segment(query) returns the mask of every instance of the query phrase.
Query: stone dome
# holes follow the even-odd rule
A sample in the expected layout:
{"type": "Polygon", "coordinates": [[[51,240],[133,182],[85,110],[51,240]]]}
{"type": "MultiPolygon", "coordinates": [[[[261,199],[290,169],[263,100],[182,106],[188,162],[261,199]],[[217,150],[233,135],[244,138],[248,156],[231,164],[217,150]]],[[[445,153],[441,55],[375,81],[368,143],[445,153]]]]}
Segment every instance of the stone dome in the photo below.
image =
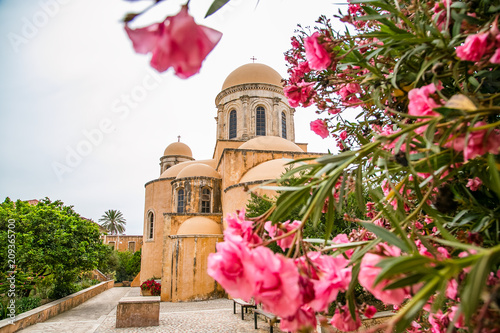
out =
{"type": "Polygon", "coordinates": [[[181,178],[192,177],[202,177],[221,178],[220,174],[212,167],[205,164],[199,163],[194,163],[182,169],[177,175],[177,179],[181,178]]]}
{"type": "Polygon", "coordinates": [[[185,144],[181,142],[174,142],[167,147],[164,152],[164,156],[174,155],[178,155],[192,157],[192,152],[190,148],[185,144]]]}
{"type": "Polygon", "coordinates": [[[218,235],[222,233],[221,225],[210,219],[206,217],[199,216],[197,217],[193,217],[188,219],[182,223],[178,230],[177,235],[218,235]]]}
{"type": "Polygon", "coordinates": [[[257,150],[281,151],[294,152],[304,152],[299,146],[292,142],[283,138],[275,136],[258,136],[242,144],[238,149],[257,150]]]}
{"type": "Polygon", "coordinates": [[[173,166],[167,169],[160,175],[159,179],[166,178],[174,178],[185,168],[193,164],[203,164],[213,168],[215,165],[215,160],[211,159],[211,160],[189,161],[180,163],[173,166]]]}
{"type": "Polygon", "coordinates": [[[238,183],[244,183],[256,181],[268,180],[277,179],[292,166],[286,164],[294,160],[290,159],[275,159],[260,164],[248,170],[242,177],[238,183]]]}
{"type": "Polygon", "coordinates": [[[257,63],[250,63],[239,67],[229,74],[224,82],[221,90],[223,90],[233,86],[250,83],[265,83],[275,85],[280,87],[284,86],[281,81],[282,79],[280,74],[272,68],[266,65],[257,63]]]}

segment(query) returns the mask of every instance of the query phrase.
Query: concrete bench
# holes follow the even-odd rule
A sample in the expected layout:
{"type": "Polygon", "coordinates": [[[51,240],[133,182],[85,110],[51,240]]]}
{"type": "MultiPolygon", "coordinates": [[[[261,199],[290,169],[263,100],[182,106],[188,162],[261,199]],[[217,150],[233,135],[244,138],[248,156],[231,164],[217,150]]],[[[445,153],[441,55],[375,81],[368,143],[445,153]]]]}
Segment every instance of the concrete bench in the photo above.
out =
{"type": "Polygon", "coordinates": [[[248,313],[248,308],[256,308],[256,305],[253,304],[245,301],[241,299],[235,298],[237,299],[233,299],[233,313],[236,314],[236,304],[239,304],[241,307],[241,319],[244,320],[244,314],[245,312],[248,313]]]}
{"type": "Polygon", "coordinates": [[[121,298],[117,306],[116,319],[116,328],[132,327],[136,327],[159,326],[160,300],[160,296],[139,296],[137,297],[125,297],[121,298]]]}
{"type": "Polygon", "coordinates": [[[254,326],[256,330],[257,328],[257,316],[260,315],[261,315],[269,319],[270,325],[270,333],[273,333],[273,327],[275,323],[279,323],[280,322],[280,318],[271,313],[265,311],[261,309],[256,308],[255,310],[254,308],[254,326]]]}

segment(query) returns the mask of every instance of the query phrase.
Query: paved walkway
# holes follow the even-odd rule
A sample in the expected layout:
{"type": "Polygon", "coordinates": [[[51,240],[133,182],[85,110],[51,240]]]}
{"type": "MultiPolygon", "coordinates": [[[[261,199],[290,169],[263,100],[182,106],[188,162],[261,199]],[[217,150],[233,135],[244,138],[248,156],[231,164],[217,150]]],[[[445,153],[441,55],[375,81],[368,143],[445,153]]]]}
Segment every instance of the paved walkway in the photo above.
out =
{"type": "MultiPolygon", "coordinates": [[[[121,297],[139,295],[139,288],[122,288],[116,287],[102,293],[82,304],[64,313],[54,317],[42,323],[36,324],[19,332],[27,333],[99,333],[118,332],[122,333],[143,332],[202,333],[262,333],[269,332],[269,325],[260,318],[258,324],[260,329],[254,330],[253,314],[245,314],[245,320],[241,320],[240,309],[237,308],[237,314],[233,314],[233,301],[226,299],[220,299],[208,301],[178,303],[162,302],[160,306],[160,326],[140,328],[115,328],[116,320],[116,307],[121,297]]],[[[274,332],[281,333],[279,329],[275,328],[274,332]]]]}

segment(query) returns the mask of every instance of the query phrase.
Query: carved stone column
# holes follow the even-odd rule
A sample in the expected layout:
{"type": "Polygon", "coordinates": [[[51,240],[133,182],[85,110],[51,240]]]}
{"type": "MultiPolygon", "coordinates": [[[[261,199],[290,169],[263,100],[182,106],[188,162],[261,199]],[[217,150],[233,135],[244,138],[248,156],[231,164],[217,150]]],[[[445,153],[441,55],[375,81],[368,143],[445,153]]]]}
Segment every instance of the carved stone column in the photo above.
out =
{"type": "Polygon", "coordinates": [[[290,108],[290,113],[289,111],[290,117],[289,134],[289,140],[292,140],[290,141],[295,142],[295,135],[294,118],[294,114],[296,110],[294,108],[290,108]]]}
{"type": "Polygon", "coordinates": [[[281,98],[275,97],[271,100],[273,100],[273,104],[272,121],[271,135],[273,135],[281,137],[280,128],[280,118],[281,120],[279,109],[278,107],[281,100],[281,98]]]}
{"type": "Polygon", "coordinates": [[[223,110],[223,106],[224,105],[220,104],[217,106],[218,110],[217,117],[215,117],[215,118],[217,122],[217,139],[221,140],[222,139],[224,138],[224,134],[223,132],[224,126],[223,128],[224,123],[223,110]]]}
{"type": "Polygon", "coordinates": [[[244,95],[240,97],[243,106],[242,110],[243,121],[242,128],[242,132],[241,139],[244,140],[248,140],[249,138],[248,131],[249,133],[248,127],[248,123],[250,119],[250,113],[248,109],[248,105],[250,97],[248,95],[244,95]]]}

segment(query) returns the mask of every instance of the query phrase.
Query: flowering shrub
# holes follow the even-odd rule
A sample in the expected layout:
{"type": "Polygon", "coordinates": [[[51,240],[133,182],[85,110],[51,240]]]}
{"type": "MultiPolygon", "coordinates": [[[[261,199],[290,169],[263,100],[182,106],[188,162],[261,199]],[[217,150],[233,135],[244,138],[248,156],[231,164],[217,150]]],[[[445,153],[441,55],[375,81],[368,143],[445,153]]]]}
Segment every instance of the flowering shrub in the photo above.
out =
{"type": "Polygon", "coordinates": [[[289,75],[284,90],[291,106],[316,106],[320,119],[311,122],[311,129],[323,138],[331,136],[336,139],[341,154],[323,156],[288,172],[282,178],[281,195],[267,215],[249,221],[242,212],[228,218],[224,241],[210,257],[208,271],[233,297],[253,298],[282,319],[281,330],[306,331],[315,327],[316,319],[322,319],[330,305],[336,305],[331,324],[342,331],[359,329],[361,315],[372,318],[375,309],[356,300],[354,289],[360,286],[386,304],[392,304],[397,311],[393,318],[379,327],[389,332],[449,332],[460,330],[499,332],[500,254],[500,66],[499,2],[490,0],[438,1],[417,2],[413,0],[393,1],[351,0],[345,13],[335,17],[350,27],[344,32],[335,31],[329,18],[322,16],[313,30],[301,30],[292,39],[292,48],[285,55],[289,65],[289,75]],[[307,222],[316,223],[324,213],[326,217],[326,230],[332,230],[336,215],[358,224],[359,228],[346,235],[326,235],[325,240],[303,239],[302,232],[307,222]],[[351,216],[343,211],[347,198],[353,195],[357,198],[359,209],[365,212],[366,218],[351,216]],[[283,222],[289,211],[304,201],[301,221],[283,222]],[[288,252],[275,255],[264,246],[274,241],[288,252]],[[287,189],[287,181],[300,172],[300,179],[287,189]],[[347,121],[344,115],[357,113],[356,121],[347,121]]]}
{"type": "Polygon", "coordinates": [[[156,282],[154,277],[147,280],[141,284],[141,290],[149,290],[152,296],[160,296],[161,294],[161,284],[156,282]]]}

